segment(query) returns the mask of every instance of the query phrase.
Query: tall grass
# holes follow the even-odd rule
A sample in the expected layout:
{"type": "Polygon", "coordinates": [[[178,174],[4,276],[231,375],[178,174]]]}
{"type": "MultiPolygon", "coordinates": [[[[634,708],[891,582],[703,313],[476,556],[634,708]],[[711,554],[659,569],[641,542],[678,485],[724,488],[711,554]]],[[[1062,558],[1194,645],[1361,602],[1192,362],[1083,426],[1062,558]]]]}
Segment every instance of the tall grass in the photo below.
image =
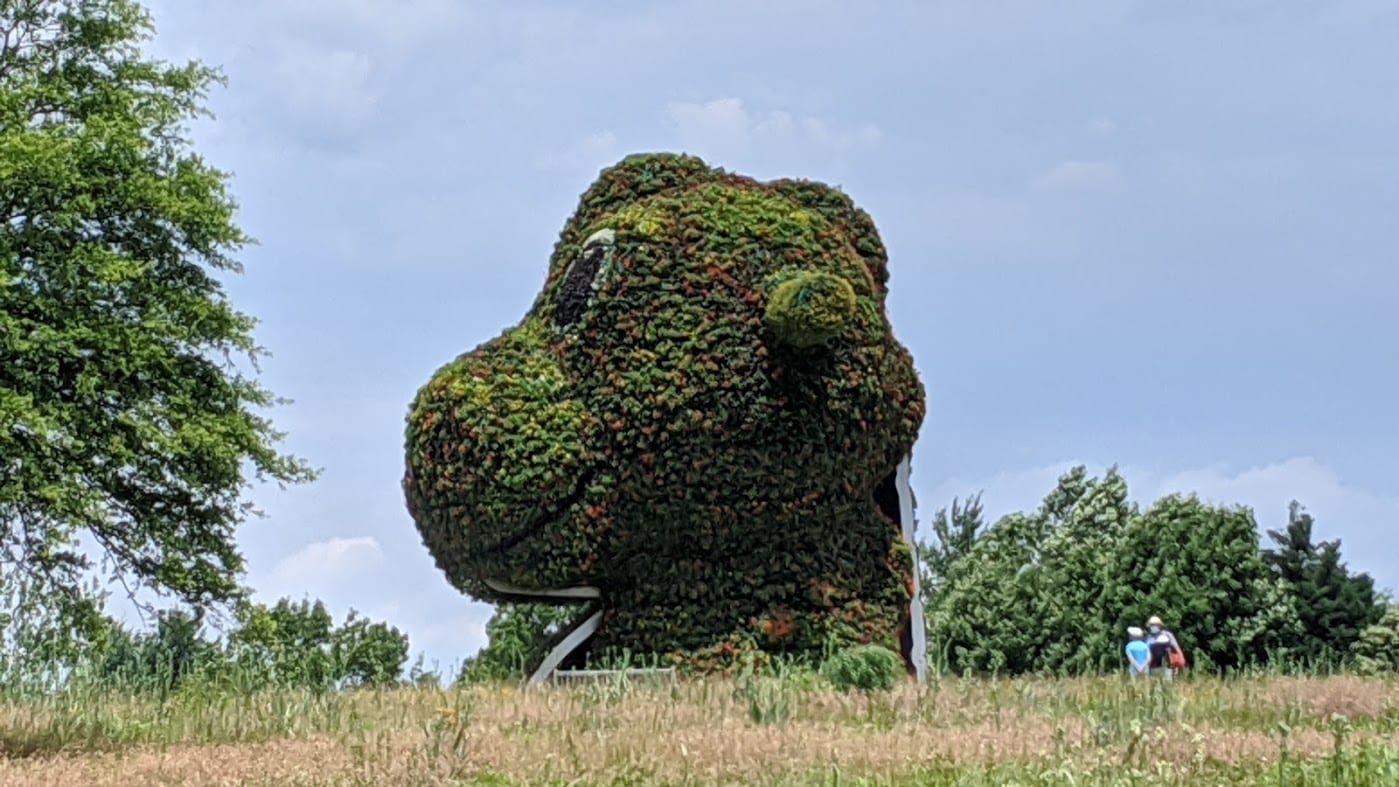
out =
{"type": "Polygon", "coordinates": [[[746,671],[729,680],[686,680],[672,685],[615,678],[585,684],[524,690],[513,683],[322,691],[285,687],[259,688],[258,678],[187,679],[172,692],[132,692],[128,682],[104,683],[75,672],[56,691],[35,691],[18,682],[0,692],[0,784],[628,784],[982,784],[1085,785],[1399,784],[1399,679],[1260,674],[1131,682],[1121,677],[1072,679],[979,679],[935,677],[924,685],[902,685],[889,692],[837,692],[810,666],[768,672],[746,671]]]}

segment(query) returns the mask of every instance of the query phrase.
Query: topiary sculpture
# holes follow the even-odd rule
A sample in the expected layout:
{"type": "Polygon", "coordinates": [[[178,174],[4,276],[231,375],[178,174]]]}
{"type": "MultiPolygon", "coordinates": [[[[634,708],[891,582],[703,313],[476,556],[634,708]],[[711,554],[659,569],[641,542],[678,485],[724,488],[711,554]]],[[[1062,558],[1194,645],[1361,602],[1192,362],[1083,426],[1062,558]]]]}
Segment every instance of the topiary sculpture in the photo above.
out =
{"type": "Polygon", "coordinates": [[[602,615],[588,648],[674,656],[691,666],[711,666],[744,641],[763,651],[815,654],[830,646],[877,642],[896,649],[907,622],[914,566],[890,493],[894,468],[909,454],[924,416],[925,398],[909,352],[894,338],[885,310],[888,258],[871,219],[838,190],[806,180],[762,182],[714,169],[692,155],[633,155],[600,173],[561,232],[542,291],[520,324],[440,368],[417,394],[406,420],[406,504],[431,555],[454,587],[487,602],[536,599],[554,589],[584,587],[594,590],[602,615]]]}

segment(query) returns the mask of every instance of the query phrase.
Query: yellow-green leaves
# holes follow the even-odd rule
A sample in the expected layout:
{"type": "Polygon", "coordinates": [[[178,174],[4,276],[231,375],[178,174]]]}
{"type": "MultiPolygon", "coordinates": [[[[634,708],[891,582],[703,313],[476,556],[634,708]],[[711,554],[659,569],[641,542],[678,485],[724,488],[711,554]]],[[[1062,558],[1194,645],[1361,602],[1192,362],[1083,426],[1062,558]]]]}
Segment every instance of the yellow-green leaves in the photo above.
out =
{"type": "Polygon", "coordinates": [[[846,330],[855,319],[857,302],[854,290],[849,281],[842,277],[819,271],[804,271],[785,275],[772,287],[768,296],[765,318],[768,327],[777,339],[794,347],[805,348],[823,344],[846,330]]]}

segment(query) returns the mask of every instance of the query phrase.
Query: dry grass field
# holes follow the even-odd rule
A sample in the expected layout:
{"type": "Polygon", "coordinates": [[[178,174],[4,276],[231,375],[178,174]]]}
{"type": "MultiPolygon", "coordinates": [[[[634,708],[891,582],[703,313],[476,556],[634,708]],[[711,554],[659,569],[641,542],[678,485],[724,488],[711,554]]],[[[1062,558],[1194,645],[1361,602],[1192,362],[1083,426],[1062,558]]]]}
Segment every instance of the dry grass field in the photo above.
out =
{"type": "Polygon", "coordinates": [[[947,679],[873,696],[837,693],[801,675],[741,681],[700,681],[660,687],[616,682],[523,691],[502,685],[317,695],[288,691],[250,695],[189,691],[164,700],[93,695],[6,701],[0,708],[0,785],[133,785],[914,784],[1399,785],[1399,681],[1342,677],[1179,680],[1172,685],[1111,679],[1002,681],[947,679]]]}

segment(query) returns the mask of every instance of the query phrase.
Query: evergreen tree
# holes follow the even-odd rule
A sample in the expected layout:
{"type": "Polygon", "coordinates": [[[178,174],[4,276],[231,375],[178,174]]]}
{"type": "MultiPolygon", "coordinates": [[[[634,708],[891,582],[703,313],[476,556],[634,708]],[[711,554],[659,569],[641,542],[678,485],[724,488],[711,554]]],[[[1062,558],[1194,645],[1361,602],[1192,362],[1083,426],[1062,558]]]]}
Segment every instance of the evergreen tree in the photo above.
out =
{"type": "Polygon", "coordinates": [[[930,604],[942,585],[952,564],[969,552],[986,528],[981,501],[981,491],[963,503],[954,497],[950,509],[944,508],[937,511],[932,521],[934,542],[919,541],[918,552],[920,559],[920,588],[925,607],[930,604]]]}
{"type": "Polygon", "coordinates": [[[1276,547],[1264,552],[1264,559],[1293,595],[1301,624],[1301,629],[1294,641],[1288,644],[1290,655],[1307,663],[1334,662],[1345,657],[1367,627],[1378,622],[1385,611],[1377,598],[1372,578],[1366,574],[1351,574],[1340,558],[1340,540],[1313,543],[1314,520],[1297,501],[1291,501],[1285,530],[1269,530],[1268,535],[1276,547]]]}

